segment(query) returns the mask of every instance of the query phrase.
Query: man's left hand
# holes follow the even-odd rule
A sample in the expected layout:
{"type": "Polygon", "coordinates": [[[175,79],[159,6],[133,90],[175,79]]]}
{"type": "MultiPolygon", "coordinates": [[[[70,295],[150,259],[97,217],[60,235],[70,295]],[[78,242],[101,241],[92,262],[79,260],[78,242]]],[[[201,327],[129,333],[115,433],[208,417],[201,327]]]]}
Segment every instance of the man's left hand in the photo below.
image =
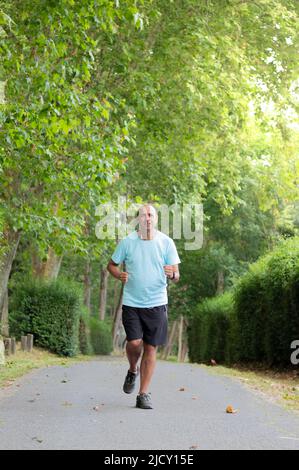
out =
{"type": "Polygon", "coordinates": [[[171,265],[167,265],[165,266],[164,267],[164,271],[165,275],[169,278],[172,278],[173,276],[173,267],[171,265]]]}

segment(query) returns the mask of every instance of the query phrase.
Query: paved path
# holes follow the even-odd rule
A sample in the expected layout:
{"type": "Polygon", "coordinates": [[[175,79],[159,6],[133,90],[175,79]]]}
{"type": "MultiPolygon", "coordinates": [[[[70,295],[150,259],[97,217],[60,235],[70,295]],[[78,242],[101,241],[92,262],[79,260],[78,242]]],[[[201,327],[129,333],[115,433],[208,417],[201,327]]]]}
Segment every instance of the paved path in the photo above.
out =
{"type": "Polygon", "coordinates": [[[154,410],[135,409],[135,395],[125,395],[121,390],[127,365],[124,359],[114,358],[100,358],[96,360],[66,367],[56,366],[32,372],[7,389],[0,391],[0,449],[102,449],[106,450],[167,449],[186,450],[194,447],[200,450],[207,449],[299,449],[299,417],[269,402],[250,391],[234,379],[214,375],[197,365],[162,362],[158,363],[152,386],[154,410]],[[229,403],[240,411],[232,416],[224,413],[229,403]],[[93,410],[98,404],[99,410],[93,410]],[[178,390],[185,387],[185,391],[178,390]]]}

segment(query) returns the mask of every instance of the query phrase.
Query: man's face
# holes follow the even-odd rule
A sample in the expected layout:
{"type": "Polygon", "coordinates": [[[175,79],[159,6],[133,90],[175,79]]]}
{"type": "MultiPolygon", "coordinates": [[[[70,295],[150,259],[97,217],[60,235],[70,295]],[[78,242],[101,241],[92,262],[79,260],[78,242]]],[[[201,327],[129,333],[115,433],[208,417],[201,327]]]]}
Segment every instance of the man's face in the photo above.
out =
{"type": "Polygon", "coordinates": [[[156,226],[157,222],[157,214],[153,206],[142,206],[139,212],[139,219],[140,227],[144,230],[151,230],[156,226]]]}

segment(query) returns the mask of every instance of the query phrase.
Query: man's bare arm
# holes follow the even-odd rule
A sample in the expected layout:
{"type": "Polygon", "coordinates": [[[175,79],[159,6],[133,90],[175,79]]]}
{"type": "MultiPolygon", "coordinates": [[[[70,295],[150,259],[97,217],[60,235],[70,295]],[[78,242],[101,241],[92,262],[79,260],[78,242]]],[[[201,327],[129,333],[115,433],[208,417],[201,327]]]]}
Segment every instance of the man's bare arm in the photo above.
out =
{"type": "Polygon", "coordinates": [[[128,280],[128,273],[120,270],[118,267],[119,265],[116,263],[111,259],[108,264],[107,267],[107,269],[112,276],[124,283],[126,283],[128,280]]]}

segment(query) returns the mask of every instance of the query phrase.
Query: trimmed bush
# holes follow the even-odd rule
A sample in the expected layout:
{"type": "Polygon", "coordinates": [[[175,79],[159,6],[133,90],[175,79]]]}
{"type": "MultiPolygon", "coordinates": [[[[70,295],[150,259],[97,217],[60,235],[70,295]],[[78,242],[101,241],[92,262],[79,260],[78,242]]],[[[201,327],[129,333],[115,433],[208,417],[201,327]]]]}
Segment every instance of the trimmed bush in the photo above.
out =
{"type": "Polygon", "coordinates": [[[246,363],[261,363],[271,366],[279,366],[290,367],[291,343],[299,338],[299,241],[298,237],[281,243],[277,249],[263,257],[249,268],[249,272],[242,277],[231,292],[222,296],[206,300],[200,304],[194,313],[188,330],[189,352],[191,361],[198,362],[205,362],[213,358],[219,362],[231,363],[238,361],[246,363]]]}
{"type": "Polygon", "coordinates": [[[274,252],[267,255],[251,266],[249,273],[242,278],[236,287],[235,300],[237,316],[240,327],[241,359],[246,362],[251,361],[264,362],[269,365],[290,366],[291,342],[299,337],[299,238],[284,241],[274,252]]]}
{"type": "Polygon", "coordinates": [[[264,290],[265,290],[265,262],[261,262],[250,267],[250,271],[239,281],[235,289],[234,295],[237,321],[240,326],[239,331],[239,339],[240,361],[247,362],[263,362],[266,360],[265,347],[266,321],[266,312],[267,308],[265,304],[264,290]]]}
{"type": "Polygon", "coordinates": [[[10,333],[20,339],[21,335],[25,335],[29,333],[34,334],[36,344],[60,355],[65,356],[75,356],[78,352],[78,346],[80,310],[80,296],[76,287],[72,283],[59,281],[49,282],[32,280],[19,286],[15,289],[10,306],[10,333]]]}
{"type": "Polygon", "coordinates": [[[91,342],[94,353],[98,355],[109,355],[113,351],[112,336],[112,330],[111,323],[107,321],[102,321],[96,318],[91,317],[89,321],[90,333],[91,342]]]}
{"type": "Polygon", "coordinates": [[[232,293],[227,293],[223,295],[203,301],[198,307],[189,324],[188,332],[189,344],[189,353],[191,361],[196,362],[210,362],[211,358],[219,362],[233,362],[236,358],[238,349],[237,338],[237,325],[233,305],[232,293]]]}

